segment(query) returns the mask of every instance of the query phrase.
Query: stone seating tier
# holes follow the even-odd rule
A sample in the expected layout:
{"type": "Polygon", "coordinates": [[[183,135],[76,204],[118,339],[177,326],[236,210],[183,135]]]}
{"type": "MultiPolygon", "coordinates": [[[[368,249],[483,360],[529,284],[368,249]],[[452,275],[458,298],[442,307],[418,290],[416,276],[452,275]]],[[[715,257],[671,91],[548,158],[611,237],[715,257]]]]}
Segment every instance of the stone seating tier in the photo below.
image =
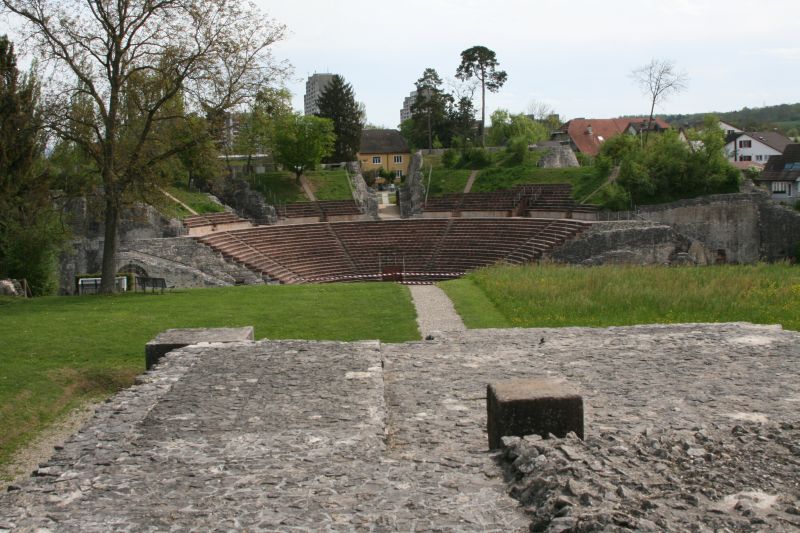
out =
{"type": "Polygon", "coordinates": [[[239,217],[233,213],[225,212],[218,213],[211,213],[198,215],[194,215],[184,218],[183,223],[186,228],[191,228],[207,226],[214,226],[226,224],[247,222],[248,221],[239,217]]]}
{"type": "Polygon", "coordinates": [[[281,226],[264,226],[203,236],[199,240],[223,255],[247,267],[284,283],[298,283],[349,280],[379,280],[384,273],[396,270],[413,274],[414,279],[445,279],[475,268],[500,262],[520,263],[536,260],[544,253],[588,227],[588,223],[572,220],[521,218],[455,218],[437,219],[393,220],[371,222],[339,222],[281,226]]]}
{"type": "Polygon", "coordinates": [[[499,191],[486,192],[452,193],[437,197],[429,198],[422,209],[429,212],[479,212],[483,211],[506,212],[507,216],[522,215],[526,206],[528,210],[592,213],[597,211],[595,206],[579,204],[571,197],[571,184],[523,184],[513,188],[499,191]]]}

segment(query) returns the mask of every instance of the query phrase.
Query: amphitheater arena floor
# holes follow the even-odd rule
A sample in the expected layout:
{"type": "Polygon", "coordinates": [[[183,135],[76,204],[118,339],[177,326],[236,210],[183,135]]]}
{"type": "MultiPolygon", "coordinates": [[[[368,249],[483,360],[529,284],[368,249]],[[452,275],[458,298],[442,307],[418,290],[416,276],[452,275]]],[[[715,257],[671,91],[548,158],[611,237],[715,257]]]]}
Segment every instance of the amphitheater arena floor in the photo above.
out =
{"type": "Polygon", "coordinates": [[[472,331],[436,334],[434,340],[401,344],[270,341],[188,347],[168,354],[157,368],[99,408],[94,418],[27,481],[0,497],[0,529],[78,531],[218,530],[311,531],[525,531],[533,524],[538,530],[562,531],[580,527],[614,530],[800,530],[800,378],[800,334],[775,327],[733,324],[472,331]],[[506,452],[487,451],[485,385],[496,379],[546,376],[565,377],[584,394],[586,439],[508,439],[506,452]]]}

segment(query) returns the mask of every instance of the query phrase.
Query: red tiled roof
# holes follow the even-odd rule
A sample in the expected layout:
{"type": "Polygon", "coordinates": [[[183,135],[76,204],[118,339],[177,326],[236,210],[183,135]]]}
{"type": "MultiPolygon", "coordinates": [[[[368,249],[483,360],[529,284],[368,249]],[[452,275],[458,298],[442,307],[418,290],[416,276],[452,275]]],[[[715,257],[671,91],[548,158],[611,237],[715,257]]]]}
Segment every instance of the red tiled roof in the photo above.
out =
{"type": "MultiPolygon", "coordinates": [[[[648,121],[647,117],[630,117],[626,118],[606,119],[574,119],[565,124],[564,129],[580,152],[593,156],[598,154],[602,142],[627,130],[631,123],[641,127],[648,121]],[[591,133],[588,132],[591,126],[591,133]]],[[[662,129],[669,129],[670,125],[661,118],[653,118],[653,126],[662,129]]]]}

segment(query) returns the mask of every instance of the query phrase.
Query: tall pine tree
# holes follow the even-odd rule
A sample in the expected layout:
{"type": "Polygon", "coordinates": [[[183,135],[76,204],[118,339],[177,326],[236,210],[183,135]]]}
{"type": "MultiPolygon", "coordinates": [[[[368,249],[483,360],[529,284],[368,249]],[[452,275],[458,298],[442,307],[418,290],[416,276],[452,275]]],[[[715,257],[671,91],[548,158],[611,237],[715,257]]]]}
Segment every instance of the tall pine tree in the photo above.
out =
{"type": "Polygon", "coordinates": [[[364,126],[362,113],[355,99],[354,92],[351,85],[345,82],[343,77],[335,74],[318,99],[319,112],[317,116],[332,120],[335,136],[334,151],[327,160],[333,162],[345,162],[354,161],[359,148],[361,133],[364,126]]]}

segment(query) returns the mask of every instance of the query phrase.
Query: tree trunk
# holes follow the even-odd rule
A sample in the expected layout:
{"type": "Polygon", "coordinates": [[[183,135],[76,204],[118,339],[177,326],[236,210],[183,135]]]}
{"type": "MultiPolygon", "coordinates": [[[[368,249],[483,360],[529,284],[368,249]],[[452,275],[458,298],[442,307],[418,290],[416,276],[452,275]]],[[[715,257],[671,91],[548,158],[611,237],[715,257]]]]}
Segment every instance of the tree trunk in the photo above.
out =
{"type": "Polygon", "coordinates": [[[428,118],[427,116],[428,122],[428,130],[429,150],[433,149],[432,148],[432,130],[431,117],[430,108],[428,111],[428,118]]]}
{"type": "Polygon", "coordinates": [[[647,124],[644,137],[644,143],[642,144],[646,145],[647,140],[653,117],[655,104],[655,98],[653,98],[650,113],[647,124]]]}
{"type": "Polygon", "coordinates": [[[117,242],[117,232],[119,217],[119,208],[113,192],[107,189],[105,195],[106,204],[105,213],[105,225],[102,264],[101,283],[100,292],[108,294],[115,292],[116,264],[117,242]]]}
{"type": "Polygon", "coordinates": [[[481,81],[482,97],[481,124],[480,134],[481,136],[481,146],[485,148],[485,83],[482,77],[481,81]]]}

